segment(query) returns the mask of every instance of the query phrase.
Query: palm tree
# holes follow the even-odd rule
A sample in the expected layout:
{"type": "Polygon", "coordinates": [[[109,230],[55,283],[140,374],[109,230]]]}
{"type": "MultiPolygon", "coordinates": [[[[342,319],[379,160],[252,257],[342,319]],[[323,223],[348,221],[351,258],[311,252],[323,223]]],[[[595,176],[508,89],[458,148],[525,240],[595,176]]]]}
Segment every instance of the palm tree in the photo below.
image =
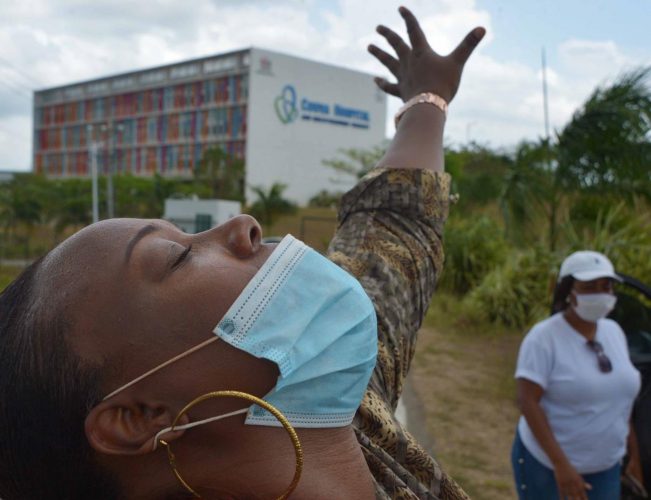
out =
{"type": "Polygon", "coordinates": [[[250,214],[257,218],[268,231],[276,219],[278,215],[294,213],[297,209],[295,204],[283,198],[282,195],[288,185],[280,183],[275,183],[265,191],[265,188],[260,186],[252,186],[251,189],[256,194],[257,199],[250,208],[250,214]]]}
{"type": "Polygon", "coordinates": [[[194,173],[195,181],[209,185],[212,191],[212,198],[242,201],[244,201],[244,189],[245,167],[243,161],[228,154],[221,147],[212,147],[205,151],[199,163],[196,167],[194,173]]]}
{"type": "Polygon", "coordinates": [[[564,189],[582,188],[599,193],[615,193],[630,199],[635,195],[642,195],[651,200],[651,88],[648,84],[651,67],[637,69],[625,74],[609,87],[597,88],[581,108],[575,112],[571,120],[558,135],[558,168],[556,174],[564,189]]]}
{"type": "Polygon", "coordinates": [[[557,134],[555,143],[548,143],[544,140],[534,143],[523,143],[518,146],[506,177],[501,197],[501,204],[507,229],[512,239],[520,239],[522,230],[527,224],[541,234],[546,234],[550,250],[554,250],[557,243],[559,222],[562,218],[561,210],[570,202],[576,202],[590,195],[599,195],[603,203],[615,197],[631,198],[640,194],[651,200],[651,90],[647,83],[651,68],[641,68],[624,75],[608,87],[598,87],[587,100],[574,114],[570,122],[557,134]],[[540,231],[535,222],[544,216],[546,231],[540,231]]]}

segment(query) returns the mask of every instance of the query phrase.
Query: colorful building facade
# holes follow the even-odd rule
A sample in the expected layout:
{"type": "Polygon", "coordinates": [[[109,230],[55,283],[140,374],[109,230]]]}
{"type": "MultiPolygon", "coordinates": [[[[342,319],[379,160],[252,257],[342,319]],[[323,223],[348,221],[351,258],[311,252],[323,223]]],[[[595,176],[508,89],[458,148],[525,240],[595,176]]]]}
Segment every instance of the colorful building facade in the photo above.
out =
{"type": "Polygon", "coordinates": [[[371,75],[254,48],[35,92],[34,103],[33,158],[34,170],[50,177],[82,177],[90,175],[91,142],[98,144],[97,160],[100,173],[132,174],[142,176],[155,175],[189,177],[207,149],[216,146],[246,162],[246,186],[283,182],[291,185],[288,194],[301,203],[317,190],[330,188],[327,177],[317,174],[316,179],[308,179],[311,169],[322,169],[321,160],[334,156],[341,147],[368,147],[383,141],[386,103],[374,89],[371,75]],[[326,86],[316,98],[298,98],[295,89],[314,78],[315,73],[319,75],[315,90],[325,80],[326,86]],[[298,154],[278,154],[278,146],[293,124],[297,139],[308,143],[288,145],[298,154]],[[306,174],[307,185],[300,186],[295,178],[286,177],[297,169],[286,163],[301,162],[300,172],[306,174]],[[300,155],[302,150],[318,155],[307,160],[300,155]],[[257,120],[257,142],[249,132],[257,120]],[[294,100],[283,94],[289,86],[294,90],[294,100]],[[347,106],[338,102],[352,90],[347,106]],[[361,106],[358,95],[364,95],[368,105],[361,106]],[[300,126],[310,129],[306,137],[300,126]],[[257,87],[257,99],[250,92],[257,87]],[[355,141],[349,141],[352,129],[355,141]],[[251,165],[254,160],[265,165],[251,165]]]}

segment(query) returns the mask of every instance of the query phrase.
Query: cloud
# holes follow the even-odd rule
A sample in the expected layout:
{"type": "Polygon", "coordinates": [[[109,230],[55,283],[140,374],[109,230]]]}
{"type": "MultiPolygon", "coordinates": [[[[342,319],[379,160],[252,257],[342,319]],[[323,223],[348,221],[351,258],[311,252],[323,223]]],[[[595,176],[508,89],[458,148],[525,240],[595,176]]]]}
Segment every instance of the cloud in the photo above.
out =
{"type": "Polygon", "coordinates": [[[14,115],[3,118],[0,122],[0,170],[15,169],[19,169],[24,170],[23,166],[31,164],[31,117],[23,115],[14,115]]]}
{"type": "MultiPolygon", "coordinates": [[[[374,30],[382,22],[407,37],[394,0],[377,0],[371,5],[361,1],[290,0],[195,0],[189,4],[175,0],[160,0],[156,2],[135,2],[123,0],[24,0],[0,3],[0,57],[12,65],[0,65],[0,169],[11,167],[28,168],[31,156],[31,103],[26,91],[194,58],[253,45],[389,77],[386,69],[365,51],[369,43],[388,46],[374,30]]],[[[512,145],[523,137],[536,138],[544,134],[540,68],[498,58],[492,53],[493,23],[489,12],[479,7],[476,0],[413,0],[409,5],[419,17],[432,45],[441,53],[448,53],[476,24],[488,27],[488,34],[468,64],[460,91],[452,104],[446,134],[453,143],[470,139],[494,145],[512,145]]],[[[560,128],[596,85],[636,62],[613,41],[569,39],[549,51],[554,61],[548,69],[550,115],[553,127],[560,128]]],[[[389,117],[401,104],[392,97],[389,101],[389,117]]],[[[394,132],[390,117],[386,133],[394,132]]]]}

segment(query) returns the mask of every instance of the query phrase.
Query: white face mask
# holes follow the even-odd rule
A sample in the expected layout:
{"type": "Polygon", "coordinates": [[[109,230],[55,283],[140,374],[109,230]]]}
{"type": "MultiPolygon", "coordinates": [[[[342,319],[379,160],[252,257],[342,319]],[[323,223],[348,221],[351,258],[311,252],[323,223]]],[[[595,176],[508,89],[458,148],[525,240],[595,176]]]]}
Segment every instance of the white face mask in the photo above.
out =
{"type": "Polygon", "coordinates": [[[587,294],[577,294],[573,292],[576,299],[577,305],[573,307],[579,317],[586,321],[595,322],[600,319],[606,317],[610,311],[612,311],[616,303],[617,299],[614,295],[609,293],[587,294]]]}

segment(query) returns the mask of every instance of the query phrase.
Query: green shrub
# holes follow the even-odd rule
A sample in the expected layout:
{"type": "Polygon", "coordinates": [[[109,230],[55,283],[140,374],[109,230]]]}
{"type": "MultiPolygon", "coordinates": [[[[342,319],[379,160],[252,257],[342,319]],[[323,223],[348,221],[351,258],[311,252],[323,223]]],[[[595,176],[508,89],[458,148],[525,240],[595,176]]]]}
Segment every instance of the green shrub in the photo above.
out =
{"type": "Polygon", "coordinates": [[[506,327],[523,329],[549,314],[549,305],[551,301],[551,289],[556,273],[555,260],[550,253],[539,247],[523,251],[512,251],[503,265],[487,274],[479,285],[466,297],[469,307],[486,320],[506,327]]]}
{"type": "Polygon", "coordinates": [[[626,204],[622,203],[601,211],[592,225],[581,225],[574,223],[568,223],[565,227],[565,235],[568,246],[567,255],[573,251],[587,249],[602,252],[611,259],[617,271],[633,276],[646,283],[651,283],[651,217],[649,205],[639,200],[634,206],[629,208],[626,204]]]}
{"type": "Polygon", "coordinates": [[[341,199],[344,193],[340,191],[334,192],[328,191],[324,189],[319,192],[315,195],[309,200],[308,205],[310,207],[333,208],[333,209],[337,208],[341,199]]]}
{"type": "Polygon", "coordinates": [[[0,293],[8,285],[19,275],[22,270],[21,268],[7,267],[0,267],[0,293]]]}
{"type": "Polygon", "coordinates": [[[451,219],[446,226],[444,240],[444,247],[446,258],[440,286],[449,291],[460,294],[464,294],[479,284],[487,273],[500,266],[504,262],[507,252],[507,247],[502,230],[495,220],[487,216],[482,216],[462,220],[458,219],[451,219]]]}

